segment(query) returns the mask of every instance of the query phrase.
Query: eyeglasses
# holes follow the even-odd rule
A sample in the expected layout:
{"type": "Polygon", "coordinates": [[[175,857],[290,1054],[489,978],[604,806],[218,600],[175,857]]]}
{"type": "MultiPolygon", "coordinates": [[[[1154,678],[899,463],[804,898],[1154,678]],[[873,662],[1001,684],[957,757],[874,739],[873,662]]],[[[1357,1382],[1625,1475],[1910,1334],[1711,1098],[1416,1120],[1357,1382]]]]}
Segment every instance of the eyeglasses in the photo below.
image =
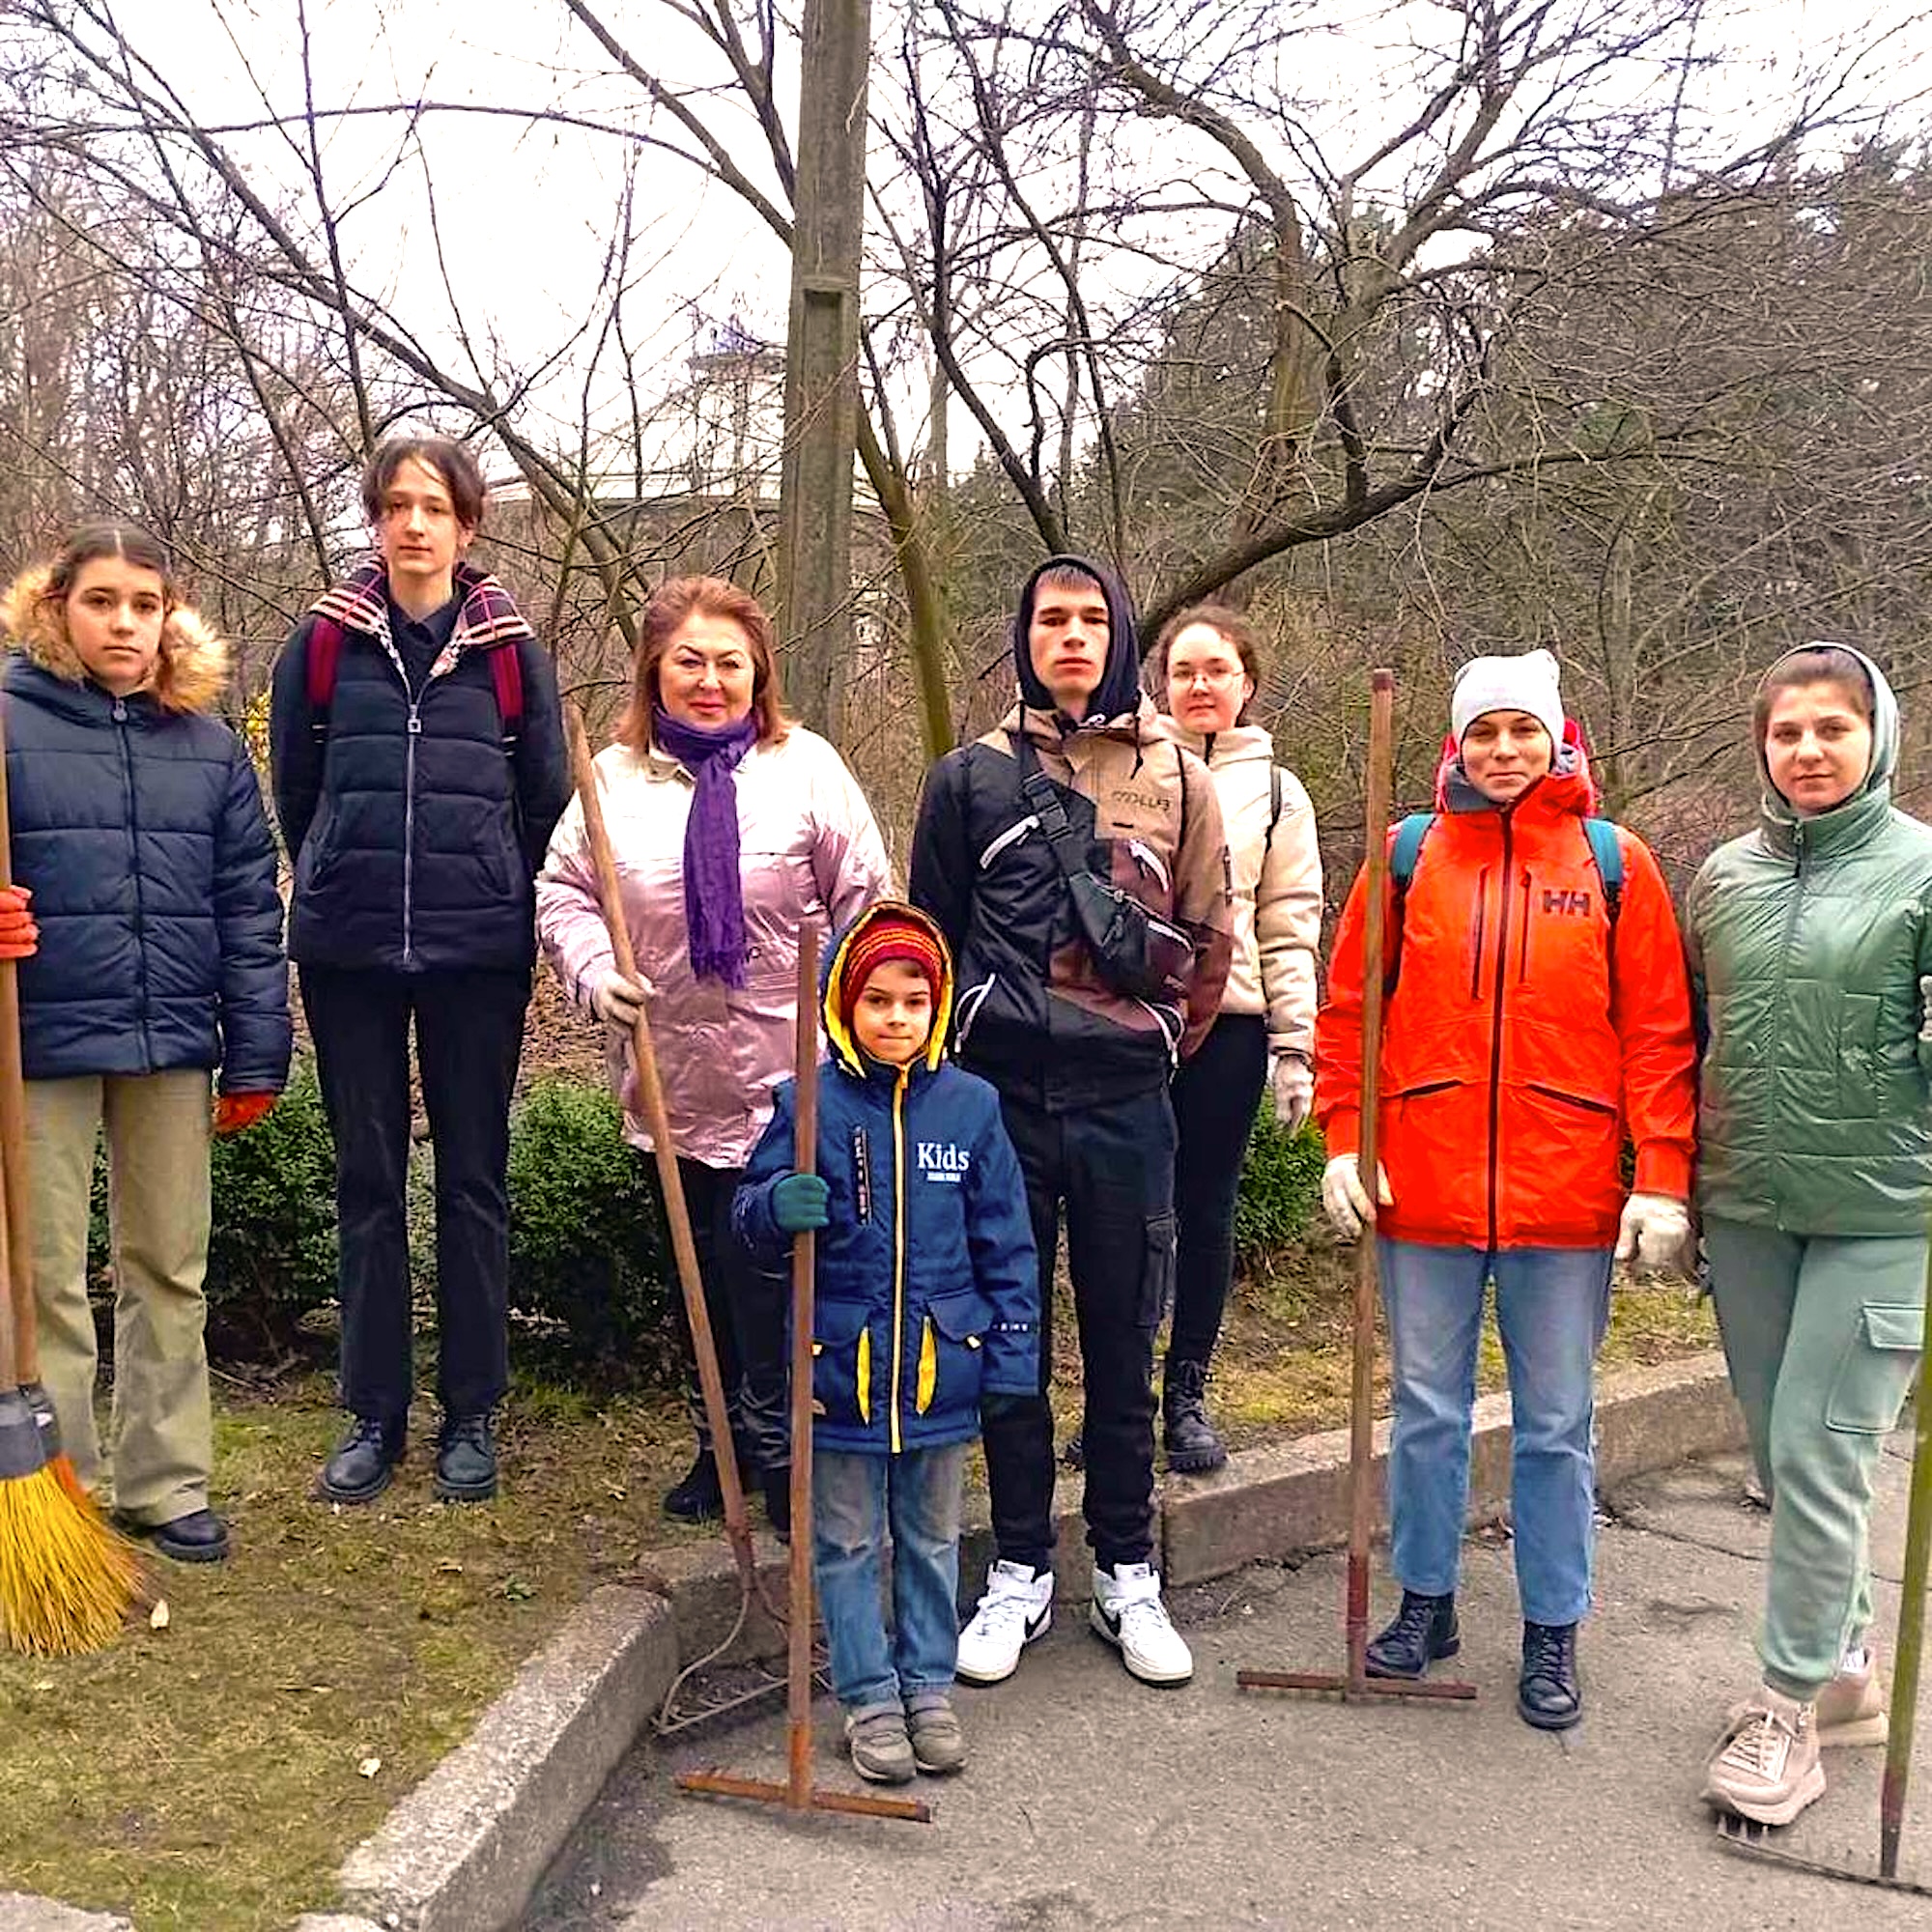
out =
{"type": "Polygon", "coordinates": [[[1199,684],[1214,689],[1223,689],[1239,680],[1243,673],[1239,667],[1214,669],[1172,670],[1169,674],[1170,685],[1186,688],[1199,684]]]}

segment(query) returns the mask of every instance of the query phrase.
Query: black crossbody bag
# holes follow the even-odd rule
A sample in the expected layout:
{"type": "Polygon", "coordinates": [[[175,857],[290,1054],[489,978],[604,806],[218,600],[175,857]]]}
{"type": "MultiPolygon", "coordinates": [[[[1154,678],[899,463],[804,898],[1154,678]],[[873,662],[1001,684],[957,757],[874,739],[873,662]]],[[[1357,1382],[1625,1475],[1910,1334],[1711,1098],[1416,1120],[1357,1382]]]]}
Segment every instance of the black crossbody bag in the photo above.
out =
{"type": "Polygon", "coordinates": [[[1041,768],[1034,746],[1023,731],[1010,734],[1021,775],[1021,790],[1046,838],[1068,887],[1076,923],[1104,982],[1125,997],[1145,1002],[1175,1001],[1184,992],[1194,954],[1193,941],[1182,928],[1154,913],[1134,896],[1098,877],[1082,860],[1079,842],[1056,787],[1041,768]]]}

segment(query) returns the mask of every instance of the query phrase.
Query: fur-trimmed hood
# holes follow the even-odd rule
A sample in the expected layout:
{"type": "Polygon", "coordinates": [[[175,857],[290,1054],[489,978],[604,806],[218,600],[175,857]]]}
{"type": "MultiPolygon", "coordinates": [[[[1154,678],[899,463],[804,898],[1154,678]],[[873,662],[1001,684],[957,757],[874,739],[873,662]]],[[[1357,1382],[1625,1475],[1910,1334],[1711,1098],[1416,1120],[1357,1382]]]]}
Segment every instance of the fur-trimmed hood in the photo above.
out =
{"type": "MultiPolygon", "coordinates": [[[[145,688],[164,711],[186,714],[212,714],[229,681],[229,648],[192,609],[178,606],[165,620],[158,662],[152,682],[145,688]]],[[[55,677],[75,685],[86,685],[89,677],[48,597],[52,567],[41,565],[18,576],[0,603],[0,625],[14,648],[55,677]]]]}

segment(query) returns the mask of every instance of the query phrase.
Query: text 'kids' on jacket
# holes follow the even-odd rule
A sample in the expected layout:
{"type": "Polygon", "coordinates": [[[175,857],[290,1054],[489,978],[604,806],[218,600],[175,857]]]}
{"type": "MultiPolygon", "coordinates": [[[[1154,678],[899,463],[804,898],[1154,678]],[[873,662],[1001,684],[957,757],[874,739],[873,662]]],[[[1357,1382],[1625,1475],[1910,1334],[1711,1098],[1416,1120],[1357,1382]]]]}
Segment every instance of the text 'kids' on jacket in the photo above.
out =
{"type": "MultiPolygon", "coordinates": [[[[829,1189],[829,1225],[817,1236],[813,1342],[814,1439],[830,1449],[881,1454],[943,1446],[978,1436],[981,1394],[1033,1395],[1039,1387],[1037,1266],[1022,1179],[992,1087],[943,1059],[953,983],[949,958],[925,1051],[903,1069],[864,1057],[839,1017],[843,964],[872,912],[854,920],[830,952],[822,976],[821,1010],[830,1047],[818,1093],[817,1170],[829,1189]]],[[[795,1086],[789,1078],[776,1088],[774,1115],[753,1155],[734,1204],[734,1227],[755,1253],[772,1262],[789,1246],[772,1215],[772,1188],[794,1167],[795,1086]]]]}
{"type": "Polygon", "coordinates": [[[1166,739],[1151,702],[1140,692],[1134,618],[1125,589],[1104,565],[1060,556],[1038,567],[1023,589],[1012,634],[1021,698],[993,731],[938,760],[926,777],[912,846],[908,895],[939,922],[958,966],[955,1049],[964,1064],[995,1080],[1004,1092],[1057,1113],[1158,1090],[1205,1035],[1219,1010],[1232,952],[1231,891],[1222,814],[1212,779],[1198,757],[1166,739]],[[1193,942],[1192,969],[1151,1002],[1131,997],[1107,983],[1080,931],[1065,872],[1024,792],[1023,741],[1057,793],[1089,871],[1183,930],[1193,942]],[[1043,575],[1071,567],[1094,578],[1104,591],[1109,612],[1108,661],[1089,717],[1074,722],[1059,710],[1031,664],[1030,628],[1036,588],[1043,575]]]}
{"type": "MultiPolygon", "coordinates": [[[[1377,1234],[1414,1243],[1480,1247],[1611,1248],[1629,1191],[1688,1199],[1694,1123],[1693,1050],[1682,948],[1667,890],[1648,846],[1617,827],[1625,877],[1614,923],[1583,825],[1597,802],[1586,754],[1573,723],[1550,772],[1507,806],[1490,802],[1464,777],[1452,740],[1437,775],[1437,811],[1402,901],[1389,882],[1385,962],[1394,979],[1380,1050],[1379,1154],[1395,1204],[1378,1210],[1377,1234]],[[1635,1147],[1634,1182],[1626,1189],[1619,1165],[1626,1134],[1635,1147]]],[[[1358,876],[1341,920],[1317,1033],[1317,1114],[1331,1156],[1358,1150],[1365,876],[1358,876]]]]}
{"type": "Polygon", "coordinates": [[[50,572],[37,569],[14,582],[0,615],[16,646],[4,670],[7,772],[14,877],[32,891],[40,949],[19,966],[24,1073],[33,1080],[216,1067],[223,1094],[278,1093],[290,1065],[291,1030],[275,856],[255,774],[242,742],[213,711],[227,680],[227,650],[188,610],[169,613],[153,686],[118,698],[91,680],[45,599],[50,572]]]}
{"type": "Polygon", "coordinates": [[[295,631],[275,664],[270,732],[275,793],[283,837],[295,866],[289,948],[298,964],[407,972],[525,967],[534,959],[533,879],[570,789],[554,665],[508,595],[493,577],[465,564],[454,573],[460,604],[449,641],[414,688],[389,627],[386,568],[373,561],[326,593],[295,631]],[[327,705],[312,701],[309,657],[324,624],[339,627],[339,654],[327,705]],[[505,721],[489,653],[515,651],[522,716],[505,721]]]}
{"type": "Polygon", "coordinates": [[[1899,739],[1897,700],[1872,662],[1857,652],[1873,691],[1872,755],[1864,781],[1837,807],[1801,816],[1770,782],[1761,736],[1756,750],[1764,787],[1759,828],[1719,847],[1705,860],[1687,895],[1686,937],[1710,1043],[1701,1067],[1698,1193],[1703,1211],[1721,1219],[1801,1235],[1921,1236],[1932,1206],[1932,1059],[1920,980],[1932,974],[1932,830],[1890,804],[1899,739]]]}

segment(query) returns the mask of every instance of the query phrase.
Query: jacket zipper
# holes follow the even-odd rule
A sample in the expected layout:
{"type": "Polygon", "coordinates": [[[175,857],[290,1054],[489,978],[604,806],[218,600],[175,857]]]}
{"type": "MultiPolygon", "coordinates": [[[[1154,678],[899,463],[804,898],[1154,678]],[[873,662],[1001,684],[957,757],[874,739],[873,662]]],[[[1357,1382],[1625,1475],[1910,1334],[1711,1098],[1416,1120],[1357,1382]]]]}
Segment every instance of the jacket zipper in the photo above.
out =
{"type": "MultiPolygon", "coordinates": [[[[1785,1016],[1788,963],[1792,956],[1794,940],[1801,911],[1804,886],[1804,831],[1802,822],[1793,825],[1794,860],[1794,887],[1779,948],[1776,1009],[1779,1024],[1773,1040],[1773,1049],[1776,1056],[1785,1016]]],[[[1775,1224],[1781,1232],[1784,1228],[1783,1212],[1780,1206],[1776,1210],[1775,1224]]],[[[1775,1079],[1777,1069],[1776,1062],[1770,1070],[1775,1079]]]]}
{"type": "Polygon", "coordinates": [[[1525,867],[1520,875],[1522,903],[1519,963],[1519,984],[1526,981],[1532,898],[1532,885],[1530,870],[1525,867]]]}
{"type": "Polygon", "coordinates": [[[1488,1189],[1489,1247],[1492,1252],[1498,1244],[1500,1072],[1505,981],[1508,961],[1510,876],[1513,832],[1512,819],[1503,815],[1503,846],[1500,877],[1500,898],[1493,995],[1489,1113],[1488,1189]]]}
{"type": "Polygon", "coordinates": [[[412,961],[413,863],[416,751],[421,730],[420,696],[410,696],[407,724],[404,876],[403,883],[403,962],[406,967],[412,961]]]}
{"type": "Polygon", "coordinates": [[[143,1070],[154,1070],[150,1023],[148,960],[145,934],[145,909],[140,860],[140,835],[132,760],[128,739],[128,709],[124,699],[116,697],[110,713],[117,728],[117,743],[123,773],[131,853],[135,901],[134,927],[143,1070]]]}
{"type": "Polygon", "coordinates": [[[893,1326],[893,1358],[890,1419],[890,1449],[893,1454],[901,1453],[900,1409],[903,1345],[904,1283],[904,1234],[906,1208],[904,1154],[903,1103],[910,1068],[902,1068],[895,1081],[893,1109],[895,1162],[895,1202],[893,1326]]]}
{"type": "Polygon", "coordinates": [[[1470,957],[1470,984],[1469,991],[1472,1002],[1480,997],[1480,980],[1486,927],[1488,867],[1483,867],[1477,875],[1477,902],[1470,957]]]}

